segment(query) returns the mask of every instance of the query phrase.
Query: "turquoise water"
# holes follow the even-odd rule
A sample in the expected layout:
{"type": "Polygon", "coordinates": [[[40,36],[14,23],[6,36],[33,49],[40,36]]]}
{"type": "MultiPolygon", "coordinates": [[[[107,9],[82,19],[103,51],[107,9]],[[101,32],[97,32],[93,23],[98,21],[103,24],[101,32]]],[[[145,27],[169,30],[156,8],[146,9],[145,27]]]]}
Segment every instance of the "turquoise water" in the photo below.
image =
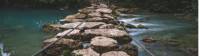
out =
{"type": "Polygon", "coordinates": [[[44,37],[48,35],[48,34],[43,33],[41,30],[42,25],[48,23],[54,23],[68,14],[73,13],[69,11],[64,11],[45,9],[25,9],[1,9],[0,12],[0,41],[4,43],[6,49],[7,49],[12,52],[12,56],[29,56],[41,48],[41,44],[44,37]]]}
{"type": "MultiPolygon", "coordinates": [[[[0,12],[0,41],[4,43],[6,49],[7,49],[12,52],[12,56],[29,56],[40,49],[42,41],[46,35],[47,37],[48,35],[47,33],[43,33],[41,30],[42,25],[48,23],[55,23],[60,19],[69,14],[73,13],[73,11],[64,11],[45,9],[25,9],[27,10],[21,9],[1,9],[0,12]]],[[[135,39],[139,42],[143,44],[147,48],[154,54],[157,56],[189,56],[183,51],[179,49],[185,48],[197,48],[197,22],[194,22],[186,20],[178,19],[177,17],[171,16],[163,16],[157,15],[146,17],[146,15],[139,15],[141,16],[135,18],[141,18],[146,19],[145,22],[136,22],[132,21],[133,18],[125,19],[126,23],[135,24],[143,24],[150,29],[129,29],[130,33],[133,37],[135,39]],[[155,43],[147,44],[139,40],[141,40],[145,37],[149,37],[149,36],[155,39],[162,40],[155,43]],[[172,46],[165,43],[166,39],[173,39],[177,40],[181,42],[181,45],[177,46],[172,46]]],[[[140,51],[139,56],[150,56],[145,51],[140,48],[139,47],[140,51]]]]}

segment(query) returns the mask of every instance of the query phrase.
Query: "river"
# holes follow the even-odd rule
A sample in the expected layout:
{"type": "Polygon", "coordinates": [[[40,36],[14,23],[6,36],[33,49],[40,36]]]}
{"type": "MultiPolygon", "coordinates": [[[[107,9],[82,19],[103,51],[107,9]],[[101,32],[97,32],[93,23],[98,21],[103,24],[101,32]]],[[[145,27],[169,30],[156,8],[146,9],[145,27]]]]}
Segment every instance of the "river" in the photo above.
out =
{"type": "Polygon", "coordinates": [[[42,32],[41,29],[42,25],[44,24],[51,23],[55,23],[60,19],[67,15],[72,13],[72,11],[62,11],[51,9],[1,9],[0,12],[0,41],[4,43],[5,47],[5,49],[9,50],[12,54],[12,56],[29,56],[40,49],[41,47],[42,39],[43,41],[44,37],[48,35],[48,34],[42,32]]]}
{"type": "MultiPolygon", "coordinates": [[[[137,42],[143,45],[149,50],[156,56],[189,56],[185,52],[181,50],[183,48],[181,47],[197,48],[197,22],[193,22],[185,20],[179,19],[177,17],[165,15],[138,15],[139,16],[129,17],[131,16],[125,17],[120,17],[120,20],[130,24],[136,25],[141,24],[142,24],[149,29],[140,29],[130,28],[128,29],[133,39],[137,40],[137,42]],[[169,44],[166,44],[165,41],[167,39],[174,39],[180,41],[180,45],[178,46],[173,46],[169,44]],[[155,39],[159,40],[161,40],[154,43],[143,43],[141,40],[145,37],[149,37],[149,36],[155,39]],[[136,21],[133,21],[138,19],[144,19],[144,22],[134,22],[136,21]]],[[[1,9],[0,12],[0,41],[4,43],[5,47],[5,49],[8,49],[12,54],[12,56],[29,56],[40,49],[41,48],[41,44],[44,37],[49,35],[50,34],[43,33],[41,30],[42,25],[43,25],[47,23],[55,23],[60,19],[67,15],[72,13],[72,11],[64,11],[45,9],[1,9]]],[[[139,56],[149,56],[149,54],[145,52],[142,48],[139,47],[139,56]]],[[[131,42],[136,45],[139,46],[135,42],[131,42]]]]}
{"type": "MultiPolygon", "coordinates": [[[[142,15],[138,14],[140,15],[132,15],[119,17],[120,21],[122,21],[126,23],[127,24],[138,25],[140,24],[146,26],[144,27],[149,29],[130,28],[128,28],[129,33],[135,41],[133,41],[131,42],[139,47],[139,56],[152,56],[150,55],[151,52],[153,56],[195,56],[199,53],[197,53],[190,51],[188,53],[188,49],[197,51],[198,45],[198,22],[196,21],[187,20],[180,17],[169,15],[152,15],[154,14],[148,15],[142,15]],[[147,37],[157,40],[157,42],[153,43],[146,43],[142,41],[145,38],[149,38],[147,37]],[[150,53],[147,52],[146,53],[145,49],[141,47],[144,46],[150,53]]],[[[190,18],[193,19],[195,18],[190,18]]]]}

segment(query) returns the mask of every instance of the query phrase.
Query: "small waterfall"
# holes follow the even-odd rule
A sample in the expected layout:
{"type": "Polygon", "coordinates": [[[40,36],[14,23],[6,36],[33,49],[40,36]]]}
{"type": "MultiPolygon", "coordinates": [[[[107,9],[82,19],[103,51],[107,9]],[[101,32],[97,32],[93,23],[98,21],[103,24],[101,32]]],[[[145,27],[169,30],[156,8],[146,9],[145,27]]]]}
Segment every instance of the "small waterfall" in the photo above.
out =
{"type": "Polygon", "coordinates": [[[5,51],[3,43],[0,43],[0,48],[1,56],[10,56],[12,54],[10,53],[6,50],[5,51]]]}

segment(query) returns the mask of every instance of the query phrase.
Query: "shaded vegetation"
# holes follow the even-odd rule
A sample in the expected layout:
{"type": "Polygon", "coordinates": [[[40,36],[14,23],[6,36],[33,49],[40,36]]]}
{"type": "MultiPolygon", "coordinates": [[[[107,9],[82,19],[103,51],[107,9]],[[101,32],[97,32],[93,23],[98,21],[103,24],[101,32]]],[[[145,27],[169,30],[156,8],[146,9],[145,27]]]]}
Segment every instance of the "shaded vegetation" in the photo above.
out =
{"type": "MultiPolygon", "coordinates": [[[[198,0],[103,0],[110,3],[108,4],[112,4],[117,6],[131,8],[135,8],[135,7],[147,10],[151,12],[164,13],[193,13],[197,14],[197,5],[198,0]]],[[[84,7],[86,6],[90,4],[88,3],[95,0],[0,0],[1,7],[23,7],[40,8],[61,8],[59,7],[76,8],[84,7]]]]}

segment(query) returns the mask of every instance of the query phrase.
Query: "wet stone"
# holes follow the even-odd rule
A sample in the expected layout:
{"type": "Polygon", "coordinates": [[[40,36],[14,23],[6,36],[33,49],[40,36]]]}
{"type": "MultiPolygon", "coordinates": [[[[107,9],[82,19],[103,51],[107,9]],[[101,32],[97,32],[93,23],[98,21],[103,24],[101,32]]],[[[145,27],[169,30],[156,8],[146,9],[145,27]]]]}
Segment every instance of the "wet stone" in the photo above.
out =
{"type": "Polygon", "coordinates": [[[87,29],[96,28],[100,28],[98,27],[107,23],[101,22],[84,22],[80,25],[81,22],[76,22],[74,23],[67,23],[61,26],[60,28],[67,29],[75,28],[78,24],[79,26],[78,25],[77,29],[87,29]]]}
{"type": "Polygon", "coordinates": [[[115,39],[121,44],[130,42],[131,41],[133,40],[129,37],[128,33],[122,30],[114,29],[88,29],[86,30],[85,30],[83,34],[89,36],[94,36],[92,37],[97,36],[103,36],[115,39]]]}
{"type": "Polygon", "coordinates": [[[112,10],[107,8],[100,8],[95,11],[98,12],[109,14],[112,13],[112,10]]]}
{"type": "Polygon", "coordinates": [[[100,53],[102,53],[110,51],[117,49],[117,43],[118,45],[117,41],[111,38],[109,38],[101,36],[96,36],[98,37],[93,38],[90,43],[91,44],[91,48],[100,53]]]}
{"type": "MultiPolygon", "coordinates": [[[[62,47],[67,47],[71,49],[77,49],[82,48],[82,46],[80,42],[76,40],[71,39],[67,39],[63,38],[62,39],[55,43],[55,45],[62,47]]],[[[52,38],[45,40],[43,43],[43,45],[44,47],[48,45],[53,42],[57,41],[59,39],[57,38],[52,38]]]]}
{"type": "Polygon", "coordinates": [[[112,51],[104,53],[100,56],[131,56],[126,53],[127,52],[120,51],[112,51]]]}
{"type": "Polygon", "coordinates": [[[101,55],[92,49],[90,48],[86,48],[88,49],[83,49],[75,50],[72,52],[72,56],[99,56],[101,55]]]}

